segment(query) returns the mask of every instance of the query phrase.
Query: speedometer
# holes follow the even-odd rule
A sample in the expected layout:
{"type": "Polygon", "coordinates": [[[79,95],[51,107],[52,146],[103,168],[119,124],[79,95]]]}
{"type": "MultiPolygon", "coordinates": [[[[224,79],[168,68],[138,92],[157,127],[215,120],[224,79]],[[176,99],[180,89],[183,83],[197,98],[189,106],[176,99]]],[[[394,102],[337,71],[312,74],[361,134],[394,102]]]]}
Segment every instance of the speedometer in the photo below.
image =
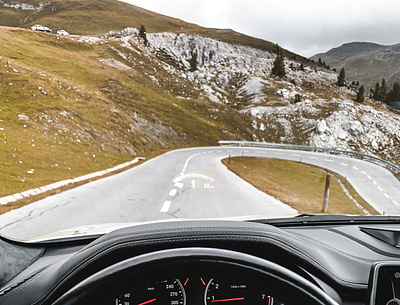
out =
{"type": "Polygon", "coordinates": [[[186,305],[186,296],[185,291],[181,282],[177,279],[173,279],[171,280],[166,280],[158,281],[146,286],[136,288],[123,294],[119,298],[115,299],[113,304],[118,305],[186,305]]]}

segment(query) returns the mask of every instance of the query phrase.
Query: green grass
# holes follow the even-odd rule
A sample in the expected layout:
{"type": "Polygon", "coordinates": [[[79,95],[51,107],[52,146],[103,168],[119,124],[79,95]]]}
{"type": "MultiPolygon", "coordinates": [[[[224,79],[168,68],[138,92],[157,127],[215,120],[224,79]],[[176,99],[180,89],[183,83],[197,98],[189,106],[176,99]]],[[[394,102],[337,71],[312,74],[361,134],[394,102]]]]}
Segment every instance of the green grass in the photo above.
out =
{"type": "Polygon", "coordinates": [[[172,76],[164,70],[153,71],[158,64],[155,58],[135,54],[133,62],[128,62],[115,51],[122,51],[118,42],[108,41],[104,44],[89,44],[75,41],[70,37],[58,37],[54,35],[0,27],[0,63],[0,128],[0,147],[4,153],[0,155],[0,197],[111,167],[131,159],[137,155],[151,157],[171,149],[183,147],[214,145],[222,138],[240,139],[251,135],[248,118],[223,105],[211,104],[199,98],[199,94],[188,81],[167,82],[172,76]],[[117,60],[133,67],[127,72],[99,63],[99,58],[117,60]],[[152,73],[165,84],[162,88],[152,82],[144,73],[152,73]],[[20,120],[18,115],[27,115],[28,120],[20,120]],[[183,94],[190,100],[176,98],[183,94]],[[39,87],[43,88],[47,95],[40,92],[39,87]],[[34,174],[27,173],[34,168],[34,174]]]}
{"type": "MultiPolygon", "coordinates": [[[[228,168],[247,181],[262,191],[289,205],[301,213],[322,213],[322,205],[324,194],[326,174],[318,168],[313,166],[297,162],[273,159],[240,157],[231,158],[230,165],[228,158],[222,161],[228,168]]],[[[364,214],[345,194],[336,179],[332,178],[330,192],[327,214],[364,214]]],[[[375,210],[364,201],[354,190],[347,181],[346,187],[357,201],[372,214],[378,214],[375,210]]],[[[345,179],[336,174],[339,179],[345,179]]]]}

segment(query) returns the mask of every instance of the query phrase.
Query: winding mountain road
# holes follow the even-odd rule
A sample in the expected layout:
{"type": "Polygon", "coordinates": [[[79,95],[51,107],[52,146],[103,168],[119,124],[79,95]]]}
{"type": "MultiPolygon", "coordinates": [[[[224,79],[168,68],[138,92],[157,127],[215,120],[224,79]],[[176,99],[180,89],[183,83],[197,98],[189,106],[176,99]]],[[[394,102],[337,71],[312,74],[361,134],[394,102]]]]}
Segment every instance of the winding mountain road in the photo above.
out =
{"type": "Polygon", "coordinates": [[[229,156],[248,156],[274,158],[298,161],[319,166],[334,171],[347,178],[361,196],[379,212],[389,214],[400,214],[400,182],[387,170],[374,164],[355,159],[318,153],[276,149],[237,147],[207,147],[177,150],[167,153],[121,173],[95,181],[33,203],[19,209],[0,215],[0,234],[23,240],[56,231],[79,226],[104,223],[139,222],[173,218],[215,218],[258,215],[289,215],[297,213],[292,208],[255,188],[228,170],[220,160],[229,156]]]}

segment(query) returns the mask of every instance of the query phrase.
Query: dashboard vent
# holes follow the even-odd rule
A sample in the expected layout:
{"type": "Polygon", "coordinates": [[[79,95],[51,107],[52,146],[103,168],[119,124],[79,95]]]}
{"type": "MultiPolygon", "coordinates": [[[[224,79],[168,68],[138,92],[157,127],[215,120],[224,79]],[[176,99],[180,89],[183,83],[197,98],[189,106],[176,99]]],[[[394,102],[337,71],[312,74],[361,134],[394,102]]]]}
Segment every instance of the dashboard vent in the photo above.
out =
{"type": "Polygon", "coordinates": [[[375,228],[361,227],[360,230],[365,233],[370,235],[384,242],[393,246],[398,247],[400,248],[400,230],[383,228],[375,228]]]}

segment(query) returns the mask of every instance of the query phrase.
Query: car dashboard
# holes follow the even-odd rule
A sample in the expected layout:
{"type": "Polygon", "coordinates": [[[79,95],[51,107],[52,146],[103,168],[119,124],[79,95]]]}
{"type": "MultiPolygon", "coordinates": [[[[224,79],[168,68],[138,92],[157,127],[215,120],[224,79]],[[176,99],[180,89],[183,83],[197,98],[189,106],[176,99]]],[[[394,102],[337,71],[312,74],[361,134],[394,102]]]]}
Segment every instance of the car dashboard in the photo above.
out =
{"type": "Polygon", "coordinates": [[[282,222],[215,220],[182,220],[134,225],[96,237],[90,236],[59,241],[24,243],[0,238],[0,304],[59,304],[174,305],[287,304],[400,304],[400,250],[397,244],[397,235],[400,228],[396,221],[387,222],[350,221],[329,223],[309,221],[307,217],[304,222],[282,222]]]}

